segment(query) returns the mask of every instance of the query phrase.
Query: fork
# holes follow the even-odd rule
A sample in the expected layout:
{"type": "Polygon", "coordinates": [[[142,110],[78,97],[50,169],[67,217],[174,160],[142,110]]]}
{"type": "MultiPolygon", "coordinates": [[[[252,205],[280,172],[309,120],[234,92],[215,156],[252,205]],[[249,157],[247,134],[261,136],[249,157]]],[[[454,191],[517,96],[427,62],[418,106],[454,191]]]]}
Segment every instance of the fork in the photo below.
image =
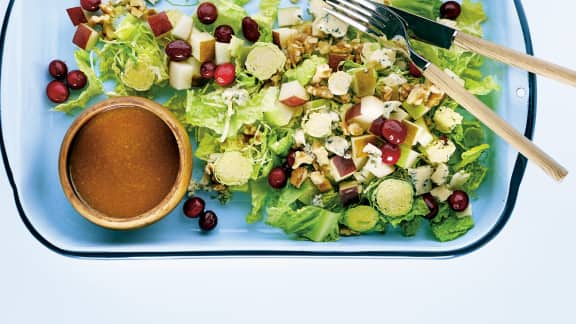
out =
{"type": "Polygon", "coordinates": [[[457,102],[486,126],[512,146],[525,157],[537,165],[556,181],[562,181],[569,172],[561,165],[499,116],[481,101],[439,68],[417,53],[411,46],[407,33],[407,25],[397,14],[387,9],[375,11],[370,10],[371,1],[365,0],[323,0],[330,6],[323,9],[328,13],[359,30],[379,37],[384,36],[389,39],[400,37],[405,41],[409,54],[410,60],[421,70],[423,75],[457,102]]]}

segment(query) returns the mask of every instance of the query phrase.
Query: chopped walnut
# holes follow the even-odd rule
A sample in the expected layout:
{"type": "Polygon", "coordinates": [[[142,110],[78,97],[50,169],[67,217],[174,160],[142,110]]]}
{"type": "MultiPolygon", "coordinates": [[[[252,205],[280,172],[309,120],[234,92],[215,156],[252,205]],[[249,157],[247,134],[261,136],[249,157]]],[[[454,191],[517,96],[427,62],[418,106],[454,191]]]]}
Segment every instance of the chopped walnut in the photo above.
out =
{"type": "Polygon", "coordinates": [[[106,3],[101,3],[99,6],[102,12],[106,15],[114,16],[114,9],[111,3],[105,4],[106,3]]]}
{"type": "Polygon", "coordinates": [[[322,55],[327,55],[329,52],[330,54],[330,43],[326,41],[319,41],[317,48],[318,52],[322,55]]]}
{"type": "Polygon", "coordinates": [[[382,101],[384,101],[384,102],[393,100],[393,96],[395,92],[393,87],[387,86],[386,85],[378,88],[377,91],[380,95],[379,96],[382,101]]]}
{"type": "Polygon", "coordinates": [[[350,94],[346,94],[346,95],[337,96],[336,99],[339,103],[344,104],[350,103],[352,100],[352,96],[350,94]]]}
{"type": "Polygon", "coordinates": [[[319,66],[318,64],[314,77],[313,75],[312,83],[315,84],[321,83],[322,81],[327,79],[331,76],[332,70],[328,64],[320,64],[319,66]]]}
{"type": "Polygon", "coordinates": [[[325,165],[329,165],[328,151],[325,148],[323,144],[317,141],[315,141],[312,145],[311,152],[315,155],[316,159],[316,160],[320,166],[325,165]]]}
{"type": "Polygon", "coordinates": [[[398,96],[397,100],[402,102],[406,100],[411,92],[414,86],[411,85],[407,83],[402,85],[398,88],[398,96]]]}
{"type": "Polygon", "coordinates": [[[299,188],[301,187],[304,182],[308,177],[308,169],[304,167],[300,167],[292,171],[290,178],[290,182],[294,187],[299,188]]]}
{"type": "Polygon", "coordinates": [[[310,178],[313,184],[317,187],[320,192],[327,192],[332,190],[333,189],[332,185],[329,180],[325,177],[323,173],[319,171],[315,171],[311,173],[310,174],[310,178]]]}
{"type": "Polygon", "coordinates": [[[310,165],[314,162],[314,158],[312,155],[302,151],[299,151],[295,152],[295,160],[292,169],[295,170],[301,166],[304,165],[310,165]]]}
{"type": "Polygon", "coordinates": [[[430,94],[428,99],[426,103],[426,107],[435,107],[439,105],[441,103],[445,96],[445,92],[444,92],[440,89],[434,85],[430,85],[430,94]]]}
{"type": "Polygon", "coordinates": [[[93,15],[95,16],[91,16],[88,20],[88,25],[92,27],[96,26],[97,25],[107,23],[111,21],[111,17],[108,15],[99,15],[101,16],[93,15]]]}
{"type": "Polygon", "coordinates": [[[330,48],[330,52],[336,54],[350,54],[353,52],[353,48],[351,44],[348,42],[344,41],[340,41],[334,45],[333,44],[330,48]]]}
{"type": "Polygon", "coordinates": [[[407,104],[418,106],[422,105],[426,103],[430,95],[430,91],[427,86],[426,86],[422,84],[417,84],[412,90],[408,96],[406,100],[407,104]]]}
{"type": "Polygon", "coordinates": [[[327,86],[311,86],[313,85],[306,87],[307,92],[311,95],[317,97],[327,99],[332,99],[334,96],[327,86]]]}

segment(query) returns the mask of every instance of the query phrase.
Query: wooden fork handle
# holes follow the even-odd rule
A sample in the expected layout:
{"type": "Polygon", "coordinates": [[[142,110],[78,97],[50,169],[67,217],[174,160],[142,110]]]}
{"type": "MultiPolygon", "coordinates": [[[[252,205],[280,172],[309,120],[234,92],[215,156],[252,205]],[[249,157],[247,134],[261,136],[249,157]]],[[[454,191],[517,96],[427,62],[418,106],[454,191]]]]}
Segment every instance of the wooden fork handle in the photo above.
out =
{"type": "Polygon", "coordinates": [[[457,46],[477,53],[490,58],[518,68],[556,80],[576,87],[576,71],[527,55],[518,51],[507,48],[485,40],[462,32],[457,32],[454,41],[457,46]]]}
{"type": "Polygon", "coordinates": [[[428,68],[424,70],[423,75],[446,93],[495,133],[515,148],[523,155],[543,169],[546,173],[557,181],[561,181],[568,173],[566,169],[525,137],[478,99],[436,66],[431,63],[428,68]]]}

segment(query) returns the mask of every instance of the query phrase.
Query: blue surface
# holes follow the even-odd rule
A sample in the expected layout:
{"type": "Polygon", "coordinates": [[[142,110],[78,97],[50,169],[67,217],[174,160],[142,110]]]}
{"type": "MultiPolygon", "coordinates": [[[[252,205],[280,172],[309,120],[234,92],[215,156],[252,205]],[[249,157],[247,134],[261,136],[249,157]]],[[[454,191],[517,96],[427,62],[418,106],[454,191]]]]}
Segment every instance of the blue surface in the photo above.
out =
{"type": "MultiPolygon", "coordinates": [[[[111,256],[156,255],[269,254],[385,255],[450,256],[469,251],[492,237],[508,218],[515,199],[514,194],[524,169],[521,162],[516,177],[512,175],[518,155],[500,141],[492,138],[494,148],[492,172],[478,194],[480,198],[474,202],[474,216],[477,226],[465,237],[449,243],[438,243],[433,240],[427,230],[422,230],[416,238],[408,239],[394,233],[343,239],[339,242],[322,244],[290,240],[279,231],[262,225],[246,225],[243,219],[249,208],[247,197],[238,197],[233,204],[223,207],[214,202],[208,203],[221,215],[219,229],[207,235],[199,233],[196,222],[183,217],[178,210],[160,222],[145,229],[131,232],[115,232],[102,229],[85,220],[73,210],[64,197],[58,181],[57,164],[59,145],[67,128],[73,120],[70,116],[50,111],[51,104],[44,97],[44,87],[47,82],[46,65],[52,58],[60,58],[72,63],[73,46],[70,41],[74,31],[63,9],[68,5],[63,1],[39,2],[16,0],[8,22],[2,62],[1,116],[6,165],[11,170],[21,215],[28,226],[43,243],[59,252],[71,255],[104,257],[111,256]]],[[[487,72],[495,74],[502,88],[495,99],[494,109],[519,130],[530,130],[529,101],[534,95],[526,73],[491,63],[487,67],[487,72]],[[527,95],[519,98],[516,89],[525,88],[527,95]]],[[[485,27],[487,39],[524,51],[524,39],[515,4],[484,0],[490,21],[485,27]]]]}

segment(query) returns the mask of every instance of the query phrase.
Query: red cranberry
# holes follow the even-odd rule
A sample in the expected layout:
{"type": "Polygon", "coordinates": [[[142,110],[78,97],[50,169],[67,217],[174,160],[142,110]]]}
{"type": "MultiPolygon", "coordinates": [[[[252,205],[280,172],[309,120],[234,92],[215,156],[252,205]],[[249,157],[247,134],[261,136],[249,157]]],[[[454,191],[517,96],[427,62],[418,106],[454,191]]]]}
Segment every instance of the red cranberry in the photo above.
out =
{"type": "Polygon", "coordinates": [[[275,188],[276,189],[280,189],[285,187],[287,183],[287,175],[284,169],[280,167],[279,167],[272,169],[268,177],[268,181],[271,187],[275,188]]]}
{"type": "Polygon", "coordinates": [[[216,69],[214,73],[214,77],[217,84],[221,86],[227,86],[231,84],[235,81],[235,65],[231,63],[226,63],[219,65],[216,69]]]}
{"type": "Polygon", "coordinates": [[[217,67],[215,63],[211,61],[207,61],[209,62],[204,62],[201,66],[200,72],[202,77],[207,80],[210,80],[214,78],[215,70],[216,72],[217,67]]]}
{"type": "Polygon", "coordinates": [[[418,78],[422,77],[422,73],[420,69],[412,62],[410,62],[409,65],[409,71],[412,76],[418,78]]]}
{"type": "Polygon", "coordinates": [[[81,89],[85,87],[87,83],[87,78],[84,72],[83,72],[79,70],[74,70],[70,72],[69,72],[66,78],[66,81],[69,88],[76,90],[81,89]]]}
{"type": "Polygon", "coordinates": [[[49,63],[49,74],[54,78],[58,80],[63,80],[66,76],[68,72],[68,69],[66,63],[60,60],[54,60],[49,63]]]}
{"type": "Polygon", "coordinates": [[[69,99],[69,90],[67,86],[62,81],[54,80],[49,83],[46,89],[46,93],[48,97],[52,102],[57,103],[62,103],[69,99]]]}
{"type": "Polygon", "coordinates": [[[451,208],[455,211],[460,212],[466,210],[469,204],[469,199],[468,194],[463,191],[459,190],[455,190],[449,198],[448,200],[451,208]]]}
{"type": "Polygon", "coordinates": [[[183,211],[186,216],[190,218],[195,218],[199,216],[204,212],[205,204],[204,200],[202,198],[196,197],[191,197],[184,203],[183,207],[183,211]]]}
{"type": "Polygon", "coordinates": [[[92,12],[98,11],[101,3],[101,0],[81,0],[80,3],[82,8],[85,10],[92,12]]]}
{"type": "Polygon", "coordinates": [[[247,40],[253,42],[257,42],[260,37],[260,35],[259,26],[257,22],[250,17],[245,17],[242,21],[242,28],[244,36],[247,40]]]}
{"type": "Polygon", "coordinates": [[[461,12],[461,7],[459,3],[455,1],[445,1],[447,2],[443,3],[440,9],[440,14],[441,18],[449,19],[454,20],[458,18],[461,12]]]}
{"type": "Polygon", "coordinates": [[[214,32],[214,36],[218,42],[226,43],[230,43],[231,40],[233,35],[234,35],[234,31],[231,26],[227,25],[221,25],[216,28],[214,32]]]}
{"type": "Polygon", "coordinates": [[[165,51],[166,53],[172,61],[183,61],[189,58],[192,54],[192,49],[190,45],[186,42],[182,40],[176,40],[167,44],[165,51]]]}
{"type": "Polygon", "coordinates": [[[381,134],[383,138],[389,143],[397,145],[404,142],[407,136],[407,129],[405,125],[401,122],[397,120],[389,119],[384,122],[381,129],[381,134]]]}
{"type": "Polygon", "coordinates": [[[208,25],[213,23],[217,20],[218,16],[218,11],[216,7],[213,3],[209,2],[204,2],[198,6],[197,11],[197,16],[201,23],[208,25]]]}
{"type": "Polygon", "coordinates": [[[218,221],[218,217],[216,216],[215,212],[211,211],[206,211],[200,216],[199,221],[199,227],[204,231],[210,231],[214,229],[217,225],[218,221]]]}
{"type": "Polygon", "coordinates": [[[397,163],[400,158],[401,154],[400,148],[396,145],[388,143],[385,143],[381,148],[382,155],[382,159],[383,163],[390,165],[393,165],[397,163]]]}
{"type": "Polygon", "coordinates": [[[438,204],[436,200],[429,192],[421,196],[429,209],[430,212],[425,216],[424,217],[428,219],[433,219],[438,214],[439,210],[438,204]]]}

